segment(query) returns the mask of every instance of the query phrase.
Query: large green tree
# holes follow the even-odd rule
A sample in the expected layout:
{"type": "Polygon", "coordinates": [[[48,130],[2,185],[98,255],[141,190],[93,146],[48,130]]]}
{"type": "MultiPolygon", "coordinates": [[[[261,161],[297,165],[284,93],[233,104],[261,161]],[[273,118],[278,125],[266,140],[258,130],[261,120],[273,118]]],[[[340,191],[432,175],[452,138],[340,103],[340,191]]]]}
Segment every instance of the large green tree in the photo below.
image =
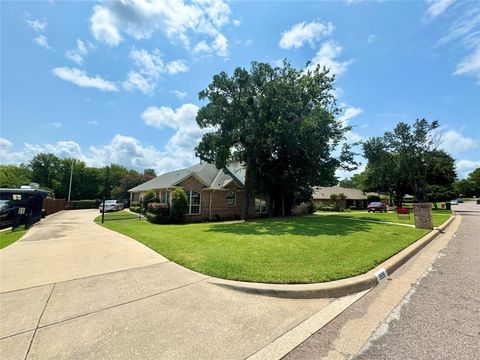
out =
{"type": "Polygon", "coordinates": [[[426,187],[428,183],[428,172],[431,160],[433,148],[433,140],[432,131],[439,126],[437,121],[430,122],[424,119],[417,119],[412,126],[401,121],[392,132],[387,132],[381,137],[371,138],[363,144],[364,156],[368,159],[367,172],[367,184],[372,188],[382,191],[395,192],[397,206],[401,206],[403,197],[407,191],[412,191],[418,201],[426,201],[426,187]]]}
{"type": "Polygon", "coordinates": [[[38,183],[42,186],[52,190],[57,179],[60,160],[57,156],[51,153],[39,153],[30,161],[29,165],[32,171],[32,181],[38,183]]]}
{"type": "Polygon", "coordinates": [[[243,214],[245,219],[249,217],[250,202],[254,194],[264,193],[269,197],[270,209],[276,209],[277,213],[286,214],[295,200],[299,201],[311,195],[311,186],[331,184],[336,182],[334,171],[347,160],[352,160],[347,146],[338,157],[331,155],[348,129],[334,119],[338,111],[332,94],[334,78],[328,71],[319,67],[309,71],[293,69],[286,61],[280,67],[273,67],[269,64],[253,62],[250,69],[237,68],[230,77],[225,71],[215,75],[210,85],[198,94],[201,99],[209,102],[198,111],[197,122],[201,128],[210,128],[214,131],[205,134],[196,149],[196,153],[201,159],[215,164],[220,168],[226,167],[229,162],[240,162],[245,168],[245,193],[246,199],[243,214]]]}
{"type": "Polygon", "coordinates": [[[478,168],[473,171],[464,179],[459,180],[454,183],[453,187],[455,196],[459,196],[470,197],[475,196],[480,197],[480,168],[478,168]]]}

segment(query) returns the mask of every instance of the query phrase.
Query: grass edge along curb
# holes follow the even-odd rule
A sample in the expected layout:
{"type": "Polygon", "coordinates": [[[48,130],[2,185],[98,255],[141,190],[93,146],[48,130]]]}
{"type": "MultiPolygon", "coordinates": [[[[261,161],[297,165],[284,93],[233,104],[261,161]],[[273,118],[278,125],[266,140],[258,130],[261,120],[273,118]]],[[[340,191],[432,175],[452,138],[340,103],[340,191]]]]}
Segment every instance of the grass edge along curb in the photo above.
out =
{"type": "Polygon", "coordinates": [[[419,252],[447,228],[457,216],[453,215],[444,222],[444,223],[393,256],[366,273],[352,277],[323,283],[309,284],[276,284],[243,282],[210,277],[207,281],[218,286],[234,290],[253,294],[283,298],[292,298],[299,299],[340,297],[370,289],[379,285],[374,273],[384,268],[390,276],[411,258],[419,252]]]}

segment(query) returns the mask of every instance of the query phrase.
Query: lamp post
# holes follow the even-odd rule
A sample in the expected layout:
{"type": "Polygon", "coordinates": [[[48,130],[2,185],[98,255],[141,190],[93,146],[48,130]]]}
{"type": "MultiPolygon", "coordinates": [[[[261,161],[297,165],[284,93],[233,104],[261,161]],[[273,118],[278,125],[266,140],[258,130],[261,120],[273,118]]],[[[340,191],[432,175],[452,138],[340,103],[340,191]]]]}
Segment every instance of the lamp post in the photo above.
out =
{"type": "Polygon", "coordinates": [[[69,186],[68,199],[68,203],[70,203],[71,193],[72,184],[73,170],[74,159],[72,159],[71,168],[70,177],[69,186]]]}

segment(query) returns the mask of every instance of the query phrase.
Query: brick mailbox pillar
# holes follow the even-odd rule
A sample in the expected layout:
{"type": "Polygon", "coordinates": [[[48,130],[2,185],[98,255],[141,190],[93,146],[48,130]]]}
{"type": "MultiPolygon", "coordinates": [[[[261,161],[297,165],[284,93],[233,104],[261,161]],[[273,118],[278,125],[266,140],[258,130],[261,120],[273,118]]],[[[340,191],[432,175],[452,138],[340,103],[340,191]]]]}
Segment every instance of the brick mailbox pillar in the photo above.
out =
{"type": "Polygon", "coordinates": [[[432,203],[414,203],[413,205],[414,209],[414,213],[415,225],[416,228],[425,229],[433,229],[432,213],[431,204],[432,203]]]}

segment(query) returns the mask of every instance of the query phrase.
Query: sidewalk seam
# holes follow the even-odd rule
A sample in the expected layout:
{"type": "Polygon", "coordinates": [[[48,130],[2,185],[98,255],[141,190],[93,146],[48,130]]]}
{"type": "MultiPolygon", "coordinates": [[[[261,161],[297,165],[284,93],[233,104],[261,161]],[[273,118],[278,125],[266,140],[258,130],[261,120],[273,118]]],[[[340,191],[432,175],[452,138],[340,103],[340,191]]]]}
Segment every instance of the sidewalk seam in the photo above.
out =
{"type": "Polygon", "coordinates": [[[29,346],[25,355],[24,360],[26,360],[27,359],[31,349],[37,330],[39,327],[40,322],[48,304],[54,290],[56,284],[54,283],[51,290],[49,295],[47,299],[43,309],[40,315],[33,333],[32,336],[29,346]]]}
{"type": "MultiPolygon", "coordinates": [[[[47,327],[56,325],[72,320],[93,314],[108,310],[125,305],[132,303],[150,298],[174,291],[193,285],[200,283],[208,279],[210,277],[206,277],[206,278],[198,280],[194,282],[177,287],[160,292],[152,294],[142,297],[131,300],[121,303],[113,305],[78,315],[58,321],[39,326],[36,327],[39,329],[45,328],[47,327]]],[[[42,314],[43,316],[43,311],[42,314]]]]}

